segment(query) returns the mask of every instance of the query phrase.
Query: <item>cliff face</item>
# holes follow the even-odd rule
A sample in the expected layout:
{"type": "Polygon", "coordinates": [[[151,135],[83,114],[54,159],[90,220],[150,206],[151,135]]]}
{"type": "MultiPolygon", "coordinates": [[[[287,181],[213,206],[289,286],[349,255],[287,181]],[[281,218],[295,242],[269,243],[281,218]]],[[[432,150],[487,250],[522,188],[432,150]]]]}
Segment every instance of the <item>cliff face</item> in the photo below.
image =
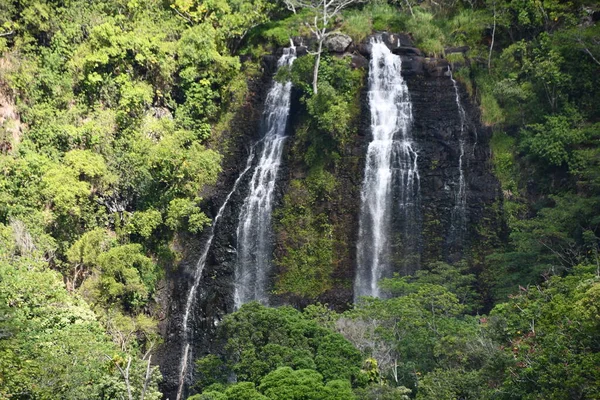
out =
{"type": "MultiPolygon", "coordinates": [[[[395,232],[409,232],[414,240],[409,261],[406,255],[406,237],[398,233],[394,238],[394,270],[402,274],[409,274],[434,261],[454,262],[467,258],[473,270],[478,273],[479,259],[502,224],[496,210],[500,199],[499,185],[491,170],[489,145],[490,131],[481,125],[477,106],[472,103],[462,84],[453,85],[446,60],[426,58],[415,48],[407,35],[383,35],[383,39],[390,49],[402,58],[402,73],[408,86],[413,109],[412,135],[418,154],[418,166],[420,178],[420,224],[407,230],[400,216],[393,221],[395,232]],[[461,169],[465,187],[464,229],[457,228],[457,195],[460,185],[461,169]],[[465,110],[461,116],[460,105],[465,110]]],[[[360,117],[356,119],[355,133],[344,146],[334,167],[328,168],[338,184],[332,196],[316,201],[313,207],[326,215],[333,228],[333,286],[317,299],[337,309],[345,309],[352,301],[361,188],[366,150],[371,138],[369,109],[366,96],[367,86],[366,81],[360,96],[360,117]]],[[[233,303],[236,233],[240,210],[247,192],[252,170],[238,181],[237,190],[233,192],[214,233],[214,237],[203,272],[189,324],[193,335],[193,357],[198,358],[210,352],[217,352],[220,346],[214,334],[216,325],[225,314],[233,311],[233,303]]],[[[245,168],[250,149],[260,138],[262,106],[275,66],[276,57],[266,57],[263,77],[251,83],[251,95],[243,108],[237,111],[230,128],[231,151],[226,155],[222,177],[213,192],[205,195],[214,217],[245,168]]],[[[206,233],[196,238],[188,238],[184,260],[168,277],[169,307],[162,329],[165,340],[160,357],[161,370],[164,377],[163,390],[168,398],[174,399],[178,386],[182,349],[181,320],[196,265],[207,240],[206,233]]],[[[294,132],[301,123],[304,107],[295,93],[292,100],[289,128],[290,136],[287,141],[274,198],[275,207],[281,206],[284,195],[289,192],[291,180],[306,177],[306,167],[302,163],[294,132]]],[[[341,50],[352,56],[355,68],[368,68],[369,47],[367,39],[364,43],[341,50]]],[[[280,294],[271,298],[271,304],[291,303],[301,307],[313,300],[280,294]]],[[[273,235],[275,255],[287,252],[281,235],[273,235]]],[[[271,273],[273,283],[281,271],[275,267],[271,273]]]]}
{"type": "MultiPolygon", "coordinates": [[[[231,192],[230,198],[215,229],[189,319],[190,335],[193,339],[192,355],[195,360],[211,352],[219,351],[215,336],[215,327],[224,315],[233,311],[233,278],[235,262],[235,240],[239,211],[244,200],[251,174],[245,174],[238,183],[239,190],[231,191],[235,183],[245,169],[252,148],[260,138],[263,106],[267,90],[271,82],[277,60],[275,56],[268,56],[263,59],[261,76],[248,82],[249,88],[246,100],[242,107],[236,110],[227,130],[221,138],[230,144],[224,153],[223,170],[216,186],[201,194],[206,202],[204,209],[210,210],[209,218],[213,219],[231,192]]],[[[180,238],[178,242],[182,244],[183,259],[173,271],[168,271],[164,299],[167,312],[160,326],[164,342],[159,351],[158,358],[163,376],[162,388],[165,398],[176,399],[181,373],[181,361],[185,342],[183,338],[182,323],[189,292],[194,282],[194,273],[199,267],[198,262],[209,240],[209,232],[206,228],[203,233],[196,237],[188,236],[180,238]]],[[[190,394],[189,379],[184,394],[190,394]]]]}
{"type": "MultiPolygon", "coordinates": [[[[413,132],[419,155],[418,161],[421,180],[421,213],[422,217],[421,250],[421,264],[439,260],[452,263],[464,258],[472,258],[481,241],[490,239],[488,233],[500,232],[501,222],[496,207],[501,200],[500,186],[492,172],[489,142],[491,138],[491,130],[481,124],[479,111],[460,82],[453,84],[446,60],[425,58],[400,48],[394,50],[400,54],[403,62],[403,71],[409,90],[413,107],[413,132]],[[464,212],[464,228],[459,227],[461,216],[457,216],[459,203],[458,196],[461,168],[461,140],[462,144],[462,171],[464,178],[466,205],[464,212]],[[462,117],[460,107],[465,111],[462,117]]],[[[411,273],[415,271],[409,270],[399,272],[411,273]]]]}

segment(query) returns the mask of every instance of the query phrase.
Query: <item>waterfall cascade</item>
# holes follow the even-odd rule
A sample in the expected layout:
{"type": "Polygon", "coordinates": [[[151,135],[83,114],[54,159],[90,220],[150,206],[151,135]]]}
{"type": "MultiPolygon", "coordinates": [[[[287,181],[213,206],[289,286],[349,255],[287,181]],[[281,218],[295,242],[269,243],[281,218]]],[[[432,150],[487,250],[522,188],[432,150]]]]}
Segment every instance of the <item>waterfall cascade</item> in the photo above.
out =
{"type": "Polygon", "coordinates": [[[418,155],[415,149],[410,133],[412,118],[412,109],[407,86],[401,74],[401,58],[393,54],[380,39],[374,38],[371,42],[371,58],[369,68],[369,86],[368,99],[370,108],[372,140],[368,147],[364,177],[361,193],[361,205],[357,251],[358,264],[354,287],[355,300],[362,296],[380,297],[380,291],[378,285],[380,279],[391,276],[393,263],[392,214],[397,213],[406,234],[415,220],[420,180],[417,164],[418,155]]]}
{"type": "Polygon", "coordinates": [[[451,213],[451,220],[450,241],[461,244],[465,234],[467,225],[466,216],[467,194],[466,187],[464,159],[466,142],[465,132],[466,124],[466,114],[460,100],[460,96],[458,86],[456,81],[453,77],[450,67],[447,68],[454,88],[456,102],[460,118],[459,149],[460,149],[459,164],[459,178],[457,188],[455,191],[455,204],[451,213]]]}
{"type": "MultiPolygon", "coordinates": [[[[257,238],[256,248],[266,248],[268,239],[268,231],[262,224],[264,218],[269,218],[266,222],[270,224],[270,203],[283,146],[284,136],[289,109],[291,86],[291,82],[283,83],[275,82],[267,96],[265,107],[265,124],[267,128],[267,133],[263,139],[263,149],[250,183],[250,192],[244,203],[240,217],[240,227],[238,227],[238,252],[240,248],[240,229],[242,233],[242,254],[250,254],[252,239],[257,238]],[[268,214],[263,210],[268,207],[268,214]],[[260,234],[264,237],[254,236],[260,234]],[[262,222],[253,225],[257,221],[262,222]]],[[[215,229],[229,201],[244,177],[252,167],[255,156],[255,146],[253,146],[247,159],[245,168],[236,180],[232,189],[226,197],[213,222],[206,242],[193,274],[193,283],[188,294],[182,321],[182,331],[183,339],[177,396],[177,400],[182,398],[186,382],[192,371],[192,333],[189,327],[190,314],[195,302],[208,254],[211,248],[215,233],[215,229]]],[[[295,47],[284,50],[283,56],[278,60],[278,67],[285,66],[290,66],[295,58],[295,47]]],[[[236,268],[235,302],[238,309],[238,288],[246,283],[237,281],[238,273],[236,268]]],[[[261,260],[267,258],[261,253],[261,260]]],[[[247,255],[246,260],[250,260],[251,255],[247,255]]]]}
{"type": "MultiPolygon", "coordinates": [[[[286,137],[286,127],[290,110],[291,82],[279,82],[275,81],[268,93],[264,106],[263,129],[265,133],[262,142],[262,151],[250,182],[248,194],[241,209],[237,231],[237,259],[235,273],[235,287],[234,300],[236,309],[246,302],[255,300],[267,304],[267,277],[272,257],[271,218],[273,203],[273,195],[286,137]]],[[[278,69],[282,67],[290,67],[296,58],[295,48],[292,43],[291,47],[284,50],[284,54],[278,61],[278,69]]]]}
{"type": "Polygon", "coordinates": [[[251,167],[254,156],[254,150],[252,149],[248,158],[245,168],[236,180],[232,189],[228,194],[225,199],[212,223],[207,240],[195,268],[193,275],[193,284],[189,290],[182,321],[182,334],[183,338],[182,342],[181,361],[179,371],[178,393],[175,399],[180,400],[182,397],[186,381],[190,376],[192,371],[192,349],[191,344],[193,340],[192,331],[189,326],[190,314],[196,300],[199,287],[209,251],[213,241],[215,233],[215,229],[231,197],[236,190],[240,182],[251,167]]]}

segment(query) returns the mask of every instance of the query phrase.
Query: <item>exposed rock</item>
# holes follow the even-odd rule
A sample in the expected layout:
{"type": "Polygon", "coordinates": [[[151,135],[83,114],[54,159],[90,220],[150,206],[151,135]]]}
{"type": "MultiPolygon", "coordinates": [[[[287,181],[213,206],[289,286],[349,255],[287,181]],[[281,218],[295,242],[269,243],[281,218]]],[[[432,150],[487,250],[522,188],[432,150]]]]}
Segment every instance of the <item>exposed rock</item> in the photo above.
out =
{"type": "Polygon", "coordinates": [[[382,33],[372,34],[356,46],[359,53],[366,57],[370,57],[371,51],[371,47],[370,43],[372,38],[376,37],[380,37],[384,44],[393,52],[400,55],[422,55],[421,51],[414,47],[412,38],[407,34],[397,34],[384,32],[382,33]]]}
{"type": "Polygon", "coordinates": [[[404,47],[414,47],[413,41],[409,34],[402,33],[398,34],[394,33],[389,33],[385,32],[380,34],[383,42],[393,51],[396,49],[404,47]]]}
{"type": "Polygon", "coordinates": [[[296,49],[296,53],[298,57],[300,57],[304,56],[308,54],[308,48],[305,46],[297,46],[296,49]]]}
{"type": "Polygon", "coordinates": [[[448,69],[449,65],[450,65],[448,61],[444,59],[432,58],[424,58],[424,68],[427,75],[431,77],[442,77],[449,76],[448,69]]]}
{"type": "Polygon", "coordinates": [[[404,76],[420,75],[421,74],[430,77],[444,77],[449,76],[448,68],[450,64],[447,60],[443,59],[417,56],[402,56],[402,72],[404,76]]]}
{"type": "Polygon", "coordinates": [[[347,35],[339,33],[334,33],[329,36],[325,39],[324,44],[327,49],[332,52],[339,53],[344,53],[352,43],[352,39],[347,35]]]}
{"type": "Polygon", "coordinates": [[[479,246],[482,231],[499,232],[501,223],[493,207],[501,198],[500,186],[490,167],[489,141],[491,136],[490,130],[481,124],[479,109],[470,99],[462,85],[458,84],[460,101],[466,113],[466,122],[463,134],[466,142],[463,162],[467,188],[467,232],[462,242],[456,241],[451,228],[451,214],[454,206],[459,174],[461,122],[454,87],[448,72],[448,62],[442,59],[415,57],[402,57],[403,74],[408,85],[413,111],[413,122],[412,133],[419,156],[418,160],[420,176],[421,196],[423,245],[421,258],[423,264],[438,260],[453,262],[460,260],[468,250],[479,246]]]}
{"type": "Polygon", "coordinates": [[[398,47],[392,50],[394,54],[401,55],[403,56],[406,55],[422,56],[423,55],[421,51],[417,48],[413,47],[398,47]]]}
{"type": "MultiPolygon", "coordinates": [[[[463,87],[459,85],[459,97],[466,114],[464,167],[467,189],[467,231],[463,241],[456,242],[451,229],[451,214],[456,201],[455,196],[459,179],[461,121],[454,86],[449,76],[447,60],[423,57],[413,45],[410,35],[380,34],[389,48],[402,57],[402,73],[408,85],[413,111],[412,133],[417,151],[420,176],[422,221],[418,230],[424,239],[419,256],[422,265],[437,260],[457,261],[484,239],[489,244],[489,237],[482,237],[482,231],[498,232],[500,223],[493,207],[501,197],[499,185],[490,170],[489,151],[490,130],[481,125],[478,108],[472,103],[463,87]]],[[[356,134],[350,139],[338,163],[336,178],[340,184],[334,196],[322,205],[336,226],[335,241],[337,258],[333,274],[334,287],[318,300],[341,310],[352,301],[352,285],[356,260],[356,244],[358,233],[358,216],[366,150],[371,137],[366,84],[361,96],[361,116],[357,123],[356,134]]],[[[217,324],[226,313],[233,311],[233,282],[237,218],[248,187],[249,175],[239,185],[215,230],[213,245],[207,260],[191,321],[195,339],[194,359],[211,352],[218,352],[220,344],[214,335],[217,324]]],[[[227,137],[233,146],[225,154],[223,172],[216,187],[205,205],[214,215],[243,168],[251,145],[258,139],[264,97],[276,68],[276,55],[263,58],[263,78],[252,83],[248,102],[236,114],[227,137]]],[[[177,388],[181,351],[180,329],[182,313],[198,257],[207,239],[203,236],[182,239],[187,243],[184,261],[168,277],[170,295],[169,314],[162,328],[166,338],[159,360],[164,378],[163,389],[167,397],[173,398],[177,388]]],[[[293,148],[288,144],[279,174],[274,202],[280,204],[290,179],[303,176],[302,166],[290,164],[293,148]]],[[[368,39],[355,46],[359,54],[351,54],[353,68],[367,68],[371,48],[368,39]]],[[[298,94],[293,95],[290,123],[292,129],[303,117],[298,94]]],[[[312,44],[295,37],[298,55],[312,44]]],[[[303,302],[291,298],[274,297],[272,304],[286,301],[303,302]]],[[[401,268],[398,263],[396,271],[410,274],[414,269],[401,268]]],[[[402,238],[394,237],[396,246],[402,238]]]]}
{"type": "Polygon", "coordinates": [[[359,54],[353,54],[351,64],[353,68],[368,68],[369,62],[369,60],[363,56],[359,54]]]}
{"type": "Polygon", "coordinates": [[[313,35],[305,37],[306,36],[300,36],[292,37],[292,40],[295,46],[298,47],[305,46],[303,47],[311,48],[311,47],[316,45],[316,39],[313,35]]]}
{"type": "MultiPolygon", "coordinates": [[[[231,198],[221,220],[216,227],[213,243],[206,262],[196,299],[188,324],[194,334],[193,353],[194,360],[219,349],[219,344],[215,339],[215,327],[225,314],[233,311],[233,277],[235,254],[231,245],[235,240],[238,213],[246,193],[242,190],[235,193],[231,198]]],[[[236,179],[244,168],[250,147],[256,142],[260,132],[262,109],[267,91],[271,83],[271,78],[276,69],[277,56],[264,56],[262,62],[263,76],[250,82],[247,100],[241,108],[236,110],[228,130],[223,133],[223,139],[220,143],[231,143],[230,147],[218,149],[224,154],[223,169],[216,186],[202,196],[207,199],[203,205],[209,217],[213,218],[231,190],[236,179]]],[[[169,286],[165,289],[168,302],[164,307],[169,313],[159,326],[166,343],[159,349],[157,358],[163,377],[161,388],[166,398],[175,399],[178,387],[180,365],[182,353],[182,321],[188,293],[194,280],[193,274],[197,267],[197,263],[207,241],[207,228],[202,234],[180,238],[180,243],[185,243],[182,262],[169,272],[166,280],[169,286]]],[[[191,393],[184,393],[184,399],[191,393]]]]}
{"type": "Polygon", "coordinates": [[[470,50],[469,46],[460,46],[458,47],[449,47],[444,49],[445,54],[459,53],[463,53],[463,54],[470,50]]]}
{"type": "Polygon", "coordinates": [[[407,77],[411,75],[418,74],[424,74],[425,69],[424,68],[424,57],[416,56],[405,56],[401,57],[402,61],[402,71],[403,75],[407,77]]]}
{"type": "Polygon", "coordinates": [[[150,107],[149,111],[148,109],[148,114],[156,118],[161,119],[165,118],[169,119],[173,119],[173,116],[171,112],[168,108],[164,107],[150,107]]]}

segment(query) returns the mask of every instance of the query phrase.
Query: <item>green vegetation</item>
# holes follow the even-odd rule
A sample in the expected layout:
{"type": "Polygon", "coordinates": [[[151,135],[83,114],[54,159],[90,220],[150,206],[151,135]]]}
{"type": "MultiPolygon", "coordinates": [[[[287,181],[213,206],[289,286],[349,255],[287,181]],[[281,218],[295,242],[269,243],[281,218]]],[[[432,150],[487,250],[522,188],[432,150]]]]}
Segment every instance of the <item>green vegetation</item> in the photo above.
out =
{"type": "MultiPolygon", "coordinates": [[[[161,339],[157,329],[159,284],[180,257],[174,249],[182,234],[198,234],[211,224],[200,195],[217,180],[230,138],[229,123],[250,97],[248,79],[261,73],[261,57],[288,43],[291,35],[310,39],[313,10],[288,11],[283,3],[264,0],[101,0],[19,0],[0,2],[0,399],[69,399],[160,398],[160,375],[151,358],[161,339]]],[[[453,265],[434,260],[414,276],[396,277],[382,284],[390,297],[364,300],[348,311],[337,313],[324,306],[307,306],[303,312],[287,307],[272,309],[251,303],[224,318],[217,330],[222,350],[197,360],[196,399],[600,399],[599,251],[600,247],[600,28],[597,1],[462,0],[458,1],[374,0],[354,3],[319,28],[348,34],[357,43],[375,31],[409,32],[426,57],[445,57],[481,112],[482,123],[492,129],[492,165],[502,187],[504,202],[496,208],[507,224],[506,242],[499,246],[485,244],[453,265]]],[[[294,172],[275,216],[275,291],[279,298],[303,307],[351,284],[338,267],[349,260],[348,213],[349,176],[358,176],[356,147],[365,73],[350,57],[334,55],[319,52],[318,81],[314,79],[315,55],[302,56],[277,79],[291,78],[300,100],[289,163],[294,172]]],[[[433,215],[429,230],[442,222],[433,215]]]]}
{"type": "Polygon", "coordinates": [[[342,157],[355,139],[360,108],[360,92],[363,82],[363,71],[350,68],[348,56],[340,59],[325,55],[321,60],[318,95],[312,92],[312,80],[313,58],[306,55],[295,62],[290,73],[293,84],[302,90],[301,101],[305,107],[306,114],[301,126],[296,129],[293,146],[294,159],[293,163],[306,172],[306,178],[290,181],[281,209],[275,211],[276,229],[281,251],[276,253],[275,263],[280,269],[275,287],[276,293],[295,296],[313,301],[334,286],[333,274],[336,260],[341,256],[336,248],[337,234],[341,229],[334,221],[331,204],[336,198],[336,192],[339,188],[338,174],[344,167],[342,157]]]}
{"type": "Polygon", "coordinates": [[[200,205],[199,194],[205,186],[216,182],[225,143],[219,140],[218,123],[229,116],[229,107],[239,104],[246,90],[246,76],[257,70],[253,59],[243,69],[236,51],[251,28],[268,20],[277,5],[266,1],[169,2],[153,1],[22,1],[0,4],[0,101],[2,105],[0,140],[0,232],[2,334],[0,340],[0,398],[162,398],[157,386],[161,376],[156,367],[146,369],[158,344],[156,290],[166,268],[179,257],[171,244],[179,232],[198,233],[211,223],[200,205]]]}

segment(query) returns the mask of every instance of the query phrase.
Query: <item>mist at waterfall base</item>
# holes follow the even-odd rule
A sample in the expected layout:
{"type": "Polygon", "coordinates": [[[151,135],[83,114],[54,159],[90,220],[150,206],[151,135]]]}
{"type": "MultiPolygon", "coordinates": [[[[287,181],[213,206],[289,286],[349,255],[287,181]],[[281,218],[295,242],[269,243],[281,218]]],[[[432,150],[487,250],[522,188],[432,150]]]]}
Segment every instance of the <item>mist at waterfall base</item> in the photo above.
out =
{"type": "Polygon", "coordinates": [[[392,248],[395,244],[392,227],[394,218],[399,219],[404,241],[401,262],[413,262],[412,254],[416,254],[417,241],[411,239],[418,229],[419,173],[417,166],[418,155],[411,136],[412,108],[407,86],[401,74],[401,58],[390,51],[380,38],[372,38],[371,43],[371,58],[369,66],[369,86],[368,99],[371,118],[371,127],[372,139],[368,147],[361,194],[361,205],[357,251],[358,260],[354,288],[355,301],[362,296],[380,297],[381,293],[378,284],[381,279],[392,275],[395,254],[392,248]]]}
{"type": "MultiPolygon", "coordinates": [[[[290,104],[291,82],[280,83],[275,81],[268,93],[265,105],[265,119],[266,133],[262,141],[262,151],[251,180],[249,192],[241,212],[238,230],[238,250],[246,263],[241,265],[241,270],[236,269],[236,277],[234,301],[236,309],[246,301],[265,299],[265,290],[266,270],[258,270],[251,264],[251,260],[261,260],[266,265],[270,260],[270,255],[266,254],[270,245],[269,232],[272,195],[283,149],[286,127],[290,104]],[[253,269],[245,272],[244,267],[253,269]],[[249,285],[252,285],[252,290],[248,291],[249,285]],[[255,249],[260,252],[257,256],[255,249]]],[[[245,175],[251,170],[255,156],[255,146],[252,146],[244,169],[239,175],[213,220],[207,240],[193,272],[193,283],[188,293],[182,320],[182,346],[177,395],[176,400],[182,399],[187,386],[191,383],[193,368],[192,344],[194,339],[189,325],[191,312],[194,307],[208,254],[212,245],[217,225],[232,196],[237,190],[245,175]]],[[[296,57],[295,49],[293,46],[284,50],[282,57],[278,61],[278,68],[291,66],[296,57]]]]}
{"type": "MultiPolygon", "coordinates": [[[[270,269],[272,254],[272,239],[271,220],[273,205],[273,194],[281,161],[286,135],[286,128],[290,111],[291,91],[292,86],[291,82],[279,82],[275,81],[268,93],[265,103],[263,124],[265,132],[262,142],[262,150],[257,164],[254,170],[246,198],[241,209],[237,231],[237,259],[235,271],[235,282],[234,303],[237,310],[242,304],[252,301],[258,301],[267,305],[268,297],[268,273],[270,269]]],[[[296,57],[295,47],[285,48],[282,56],[278,61],[278,70],[283,67],[291,67],[296,57]]]]}

